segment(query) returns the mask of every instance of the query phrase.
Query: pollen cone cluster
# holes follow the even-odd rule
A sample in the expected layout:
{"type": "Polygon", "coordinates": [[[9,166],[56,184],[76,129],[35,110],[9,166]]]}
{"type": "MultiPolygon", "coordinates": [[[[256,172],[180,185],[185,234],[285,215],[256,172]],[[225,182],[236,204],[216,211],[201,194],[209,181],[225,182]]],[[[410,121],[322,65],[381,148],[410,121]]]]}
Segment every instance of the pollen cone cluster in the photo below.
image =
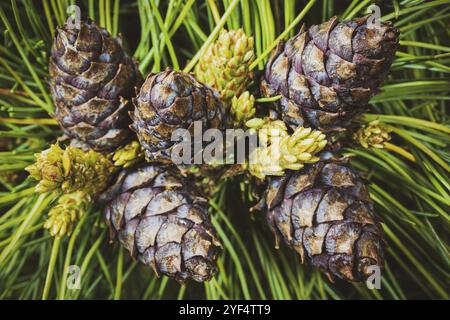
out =
{"type": "Polygon", "coordinates": [[[376,148],[380,149],[384,148],[384,144],[390,140],[391,136],[390,134],[391,130],[385,125],[381,123],[377,120],[374,120],[366,125],[362,125],[353,135],[353,140],[358,143],[363,147],[367,149],[368,148],[376,148]]]}
{"type": "Polygon", "coordinates": [[[371,97],[376,94],[379,86],[386,76],[388,72],[398,46],[398,32],[390,22],[370,25],[366,17],[340,22],[334,17],[328,21],[319,25],[313,26],[307,30],[301,30],[299,34],[285,42],[280,42],[266,66],[265,72],[261,85],[261,91],[266,96],[283,95],[277,104],[283,120],[292,127],[303,126],[317,128],[323,130],[340,130],[346,127],[355,115],[364,111],[371,97]]]}
{"type": "Polygon", "coordinates": [[[208,217],[206,200],[198,196],[186,181],[168,167],[155,165],[149,165],[140,168],[122,171],[114,183],[99,199],[107,203],[105,209],[106,218],[113,238],[117,238],[128,250],[132,256],[153,269],[157,275],[164,274],[175,279],[181,283],[191,279],[197,281],[205,281],[210,279],[216,271],[215,262],[221,247],[208,217]]]}
{"type": "Polygon", "coordinates": [[[234,127],[237,128],[242,126],[255,115],[256,111],[255,104],[255,97],[247,91],[246,91],[238,97],[234,96],[231,101],[231,107],[230,111],[232,118],[234,127]]]}
{"type": "Polygon", "coordinates": [[[219,91],[221,99],[228,108],[231,100],[234,96],[239,97],[246,89],[253,77],[250,67],[255,58],[253,37],[248,37],[242,29],[228,31],[222,30],[218,38],[206,51],[201,57],[195,69],[195,75],[199,81],[219,91]]]}
{"type": "Polygon", "coordinates": [[[143,161],[144,161],[144,153],[140,144],[136,141],[133,141],[117,149],[114,154],[112,160],[114,161],[114,165],[118,167],[130,168],[143,161]]]}
{"type": "Polygon", "coordinates": [[[91,200],[90,197],[80,190],[72,193],[62,195],[58,200],[57,204],[49,211],[47,220],[44,225],[44,228],[49,230],[51,235],[57,237],[62,237],[67,234],[69,236],[72,232],[74,227],[77,222],[85,212],[91,200]]]}
{"type": "Polygon", "coordinates": [[[106,30],[99,27],[91,21],[82,21],[79,28],[71,28],[67,25],[57,29],[52,50],[49,66],[50,76],[50,86],[56,110],[54,116],[69,137],[80,140],[96,151],[110,151],[126,142],[129,137],[130,131],[128,127],[130,121],[128,116],[129,102],[133,95],[135,86],[139,86],[142,80],[136,65],[132,60],[123,50],[120,39],[113,38],[106,30]]]}
{"type": "Polygon", "coordinates": [[[251,174],[263,180],[267,176],[280,176],[284,175],[286,170],[298,170],[304,167],[308,163],[314,163],[320,160],[316,155],[326,147],[327,143],[326,136],[319,131],[309,128],[299,127],[294,131],[292,135],[287,134],[287,131],[280,130],[276,123],[281,121],[274,121],[272,127],[270,122],[259,130],[259,139],[263,144],[254,150],[250,155],[248,169],[251,174]],[[268,133],[263,133],[266,129],[268,133]]]}
{"type": "Polygon", "coordinates": [[[69,146],[63,150],[57,143],[41,153],[35,155],[36,159],[35,164],[29,166],[25,169],[30,173],[30,177],[39,181],[36,187],[36,192],[42,193],[55,191],[65,193],[72,193],[77,191],[81,191],[88,195],[94,196],[106,188],[108,183],[116,170],[112,162],[105,156],[93,150],[85,151],[81,149],[69,146]]]}

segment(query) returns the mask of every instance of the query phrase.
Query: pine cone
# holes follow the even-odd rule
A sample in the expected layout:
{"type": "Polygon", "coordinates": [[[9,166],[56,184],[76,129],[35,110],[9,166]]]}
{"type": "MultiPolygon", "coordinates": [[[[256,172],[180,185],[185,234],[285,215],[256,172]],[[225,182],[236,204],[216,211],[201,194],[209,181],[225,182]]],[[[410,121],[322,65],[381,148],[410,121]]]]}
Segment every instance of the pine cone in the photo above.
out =
{"type": "Polygon", "coordinates": [[[168,68],[166,71],[149,75],[142,86],[138,95],[133,101],[135,108],[131,116],[133,120],[132,128],[136,133],[149,161],[170,162],[172,147],[178,142],[171,139],[173,133],[178,129],[187,129],[192,133],[194,122],[198,121],[204,131],[211,128],[223,128],[223,112],[217,93],[208,87],[200,83],[191,75],[168,68]]]}
{"type": "Polygon", "coordinates": [[[250,70],[250,66],[255,57],[254,48],[254,41],[253,37],[248,37],[241,28],[240,30],[221,31],[218,38],[206,51],[201,57],[195,69],[195,75],[199,81],[208,85],[217,90],[220,94],[222,102],[228,107],[233,97],[241,95],[246,89],[253,77],[253,73],[250,70]]]}
{"type": "Polygon", "coordinates": [[[268,208],[267,220],[278,240],[279,234],[286,244],[298,252],[303,260],[305,256],[309,259],[313,266],[318,267],[328,275],[332,281],[333,276],[350,281],[362,281],[372,274],[369,266],[383,267],[383,249],[384,245],[383,234],[380,226],[373,214],[373,205],[365,185],[355,170],[346,164],[334,161],[322,162],[306,166],[300,171],[290,173],[282,177],[271,180],[266,193],[266,201],[268,208]]]}
{"type": "Polygon", "coordinates": [[[96,151],[110,151],[126,142],[130,133],[128,126],[130,122],[127,114],[129,106],[127,100],[133,96],[135,86],[139,86],[142,80],[136,64],[123,51],[120,39],[115,39],[105,30],[100,28],[91,21],[83,21],[80,25],[80,29],[70,28],[66,25],[57,29],[49,65],[51,79],[50,84],[52,95],[56,108],[54,116],[68,136],[83,141],[96,151]]]}
{"type": "Polygon", "coordinates": [[[306,31],[302,29],[300,33],[286,42],[280,42],[267,64],[264,77],[261,83],[261,91],[266,96],[283,95],[278,102],[279,110],[285,122],[294,128],[298,126],[309,126],[323,130],[341,130],[346,127],[355,115],[364,111],[371,97],[376,93],[379,86],[386,76],[388,72],[398,46],[398,30],[392,27],[391,22],[383,23],[378,26],[368,26],[367,17],[341,22],[334,17],[329,21],[317,26],[313,26],[306,31]]]}
{"type": "Polygon", "coordinates": [[[152,267],[157,275],[164,274],[181,282],[191,279],[199,282],[209,280],[216,271],[215,262],[221,247],[208,217],[206,200],[199,197],[179,175],[172,172],[166,167],[152,165],[129,171],[124,169],[118,176],[116,182],[99,199],[104,202],[108,202],[105,208],[106,218],[113,236],[117,236],[119,240],[130,252],[133,257],[137,257],[141,262],[152,267]]]}

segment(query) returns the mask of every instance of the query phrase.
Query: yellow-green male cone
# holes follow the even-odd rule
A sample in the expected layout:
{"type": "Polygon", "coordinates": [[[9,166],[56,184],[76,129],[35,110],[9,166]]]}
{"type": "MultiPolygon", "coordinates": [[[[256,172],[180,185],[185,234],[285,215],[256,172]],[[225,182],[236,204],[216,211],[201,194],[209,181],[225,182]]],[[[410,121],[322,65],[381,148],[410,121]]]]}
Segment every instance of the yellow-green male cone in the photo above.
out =
{"type": "Polygon", "coordinates": [[[30,173],[30,177],[39,181],[36,187],[36,192],[41,193],[55,191],[65,193],[71,193],[77,191],[83,191],[88,195],[92,196],[102,191],[107,185],[108,181],[116,169],[113,163],[105,156],[100,153],[90,150],[86,152],[78,148],[70,146],[63,150],[59,145],[56,144],[36,155],[36,163],[25,169],[30,173]]]}
{"type": "Polygon", "coordinates": [[[201,57],[195,69],[195,77],[201,82],[210,86],[219,91],[222,100],[227,107],[231,104],[231,99],[235,96],[239,97],[246,89],[252,78],[252,73],[249,68],[255,58],[253,37],[248,37],[242,29],[227,31],[222,29],[218,38],[205,52],[201,57]]]}
{"type": "Polygon", "coordinates": [[[363,125],[354,133],[353,137],[354,141],[358,143],[365,148],[376,148],[380,149],[384,148],[384,144],[392,139],[390,134],[391,130],[385,125],[379,122],[379,120],[370,121],[367,125],[363,125]]]}
{"type": "Polygon", "coordinates": [[[50,234],[55,237],[62,237],[67,234],[67,236],[71,234],[76,223],[85,212],[90,202],[90,197],[83,192],[79,191],[73,193],[61,195],[56,206],[52,208],[48,214],[48,218],[44,224],[44,228],[49,230],[50,234]]]}
{"type": "Polygon", "coordinates": [[[255,105],[255,97],[246,91],[239,96],[240,97],[235,96],[232,98],[231,105],[231,113],[234,127],[239,127],[243,125],[247,121],[253,117],[256,111],[255,105]]]}
{"type": "Polygon", "coordinates": [[[271,120],[267,118],[254,118],[249,120],[244,124],[249,128],[254,131],[253,132],[258,134],[259,144],[261,146],[268,146],[275,140],[281,137],[289,136],[288,131],[286,124],[281,120],[271,120]]]}
{"type": "MultiPolygon", "coordinates": [[[[327,144],[326,136],[321,132],[310,128],[298,127],[292,135],[287,134],[287,131],[283,131],[283,125],[276,121],[266,123],[261,126],[262,130],[270,132],[271,124],[274,123],[272,132],[280,132],[276,135],[263,133],[258,132],[259,137],[267,140],[261,146],[255,149],[250,155],[248,166],[248,171],[254,176],[263,179],[267,176],[279,176],[284,175],[285,170],[300,170],[307,163],[315,163],[321,159],[315,155],[323,150],[327,144]]],[[[252,125],[251,121],[246,123],[252,125]]]]}
{"type": "Polygon", "coordinates": [[[124,168],[128,168],[133,166],[141,161],[145,159],[143,150],[140,144],[136,141],[133,141],[116,150],[113,156],[114,165],[119,166],[124,168]]]}

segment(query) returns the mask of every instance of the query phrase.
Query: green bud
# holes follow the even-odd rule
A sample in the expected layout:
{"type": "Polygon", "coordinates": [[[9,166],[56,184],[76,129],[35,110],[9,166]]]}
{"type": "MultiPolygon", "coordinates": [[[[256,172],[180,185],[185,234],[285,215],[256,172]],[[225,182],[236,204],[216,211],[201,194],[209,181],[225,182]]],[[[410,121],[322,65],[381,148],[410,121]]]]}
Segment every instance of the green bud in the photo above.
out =
{"type": "Polygon", "coordinates": [[[90,197],[83,192],[79,191],[72,193],[63,195],[58,199],[58,203],[49,211],[47,220],[44,224],[44,228],[49,230],[50,234],[55,237],[62,237],[67,234],[69,236],[72,232],[75,224],[86,211],[91,199],[90,197]]]}
{"type": "Polygon", "coordinates": [[[238,127],[243,125],[247,120],[254,116],[256,109],[254,106],[255,100],[254,96],[247,91],[246,91],[238,97],[234,96],[232,100],[231,108],[231,112],[233,119],[234,127],[238,127]]]}
{"type": "Polygon", "coordinates": [[[380,149],[384,148],[384,144],[390,140],[391,140],[391,134],[390,136],[391,129],[377,120],[374,120],[367,124],[368,125],[363,125],[355,132],[353,136],[353,140],[358,143],[365,148],[376,148],[380,149]]]}
{"type": "Polygon", "coordinates": [[[249,120],[244,124],[249,128],[254,129],[258,129],[268,122],[264,119],[258,118],[254,118],[249,120]]]}
{"type": "Polygon", "coordinates": [[[116,150],[113,156],[114,165],[119,166],[124,168],[128,168],[133,166],[143,160],[144,160],[144,153],[140,144],[136,141],[132,141],[126,145],[116,150]]]}

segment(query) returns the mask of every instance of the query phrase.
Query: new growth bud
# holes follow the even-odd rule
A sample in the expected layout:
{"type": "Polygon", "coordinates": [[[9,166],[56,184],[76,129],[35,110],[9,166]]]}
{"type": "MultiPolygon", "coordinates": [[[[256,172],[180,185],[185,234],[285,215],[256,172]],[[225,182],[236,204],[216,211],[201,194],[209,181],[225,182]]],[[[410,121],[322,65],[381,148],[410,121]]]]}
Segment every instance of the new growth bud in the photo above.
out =
{"type": "Polygon", "coordinates": [[[353,140],[358,143],[365,148],[376,148],[380,149],[384,148],[384,144],[392,139],[390,133],[392,131],[389,127],[381,123],[377,120],[374,120],[367,124],[368,125],[363,125],[355,132],[353,136],[353,140]]]}

